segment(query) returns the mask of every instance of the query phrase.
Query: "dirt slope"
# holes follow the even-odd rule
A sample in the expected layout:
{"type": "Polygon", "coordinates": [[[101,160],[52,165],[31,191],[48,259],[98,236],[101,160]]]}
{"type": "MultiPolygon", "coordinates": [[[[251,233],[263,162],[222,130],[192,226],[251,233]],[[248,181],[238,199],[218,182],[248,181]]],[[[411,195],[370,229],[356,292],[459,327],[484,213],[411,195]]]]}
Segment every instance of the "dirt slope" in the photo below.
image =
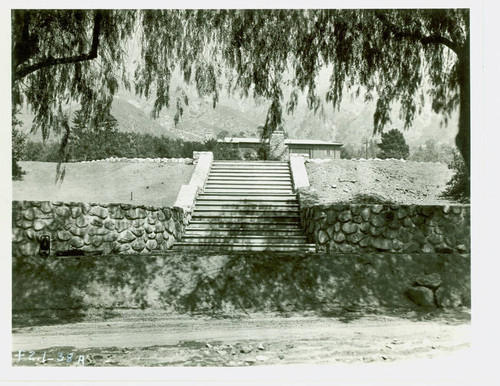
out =
{"type": "Polygon", "coordinates": [[[22,181],[13,181],[13,200],[93,202],[98,203],[125,203],[139,205],[170,206],[174,204],[181,185],[188,183],[194,169],[192,164],[144,162],[139,163],[129,162],[101,162],[90,163],[72,163],[66,164],[66,174],[62,183],[55,183],[56,169],[56,163],[34,162],[20,162],[21,167],[26,173],[22,181]]]}
{"type": "Polygon", "coordinates": [[[322,202],[356,202],[356,194],[376,194],[398,204],[418,204],[429,205],[450,203],[439,196],[446,187],[446,183],[451,179],[453,172],[444,163],[428,163],[411,161],[389,160],[371,160],[367,161],[349,160],[335,160],[327,162],[307,162],[306,166],[311,186],[316,189],[322,202]]]}

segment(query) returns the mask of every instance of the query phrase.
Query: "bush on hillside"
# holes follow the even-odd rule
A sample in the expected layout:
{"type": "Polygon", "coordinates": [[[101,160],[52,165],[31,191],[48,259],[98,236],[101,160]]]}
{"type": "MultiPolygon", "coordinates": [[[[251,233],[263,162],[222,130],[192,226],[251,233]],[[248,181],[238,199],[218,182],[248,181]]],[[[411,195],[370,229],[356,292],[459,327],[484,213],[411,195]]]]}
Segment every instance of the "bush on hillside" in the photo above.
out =
{"type": "Polygon", "coordinates": [[[413,161],[426,162],[442,162],[448,164],[453,161],[453,154],[454,148],[447,144],[439,144],[433,139],[431,138],[426,141],[424,145],[421,145],[412,150],[411,156],[408,158],[413,161]]]}
{"type": "Polygon", "coordinates": [[[393,129],[389,131],[381,134],[381,142],[377,145],[381,150],[378,157],[383,159],[387,158],[406,159],[410,156],[409,148],[402,133],[398,129],[393,129]]]}
{"type": "Polygon", "coordinates": [[[23,159],[26,153],[26,142],[25,138],[20,131],[13,127],[12,132],[12,180],[21,180],[25,173],[20,166],[18,162],[23,159]]]}
{"type": "Polygon", "coordinates": [[[448,165],[449,168],[455,171],[455,174],[447,184],[448,187],[445,190],[442,195],[444,198],[454,200],[459,202],[466,203],[470,202],[470,176],[469,172],[461,155],[458,150],[454,150],[453,157],[452,161],[448,165]]]}

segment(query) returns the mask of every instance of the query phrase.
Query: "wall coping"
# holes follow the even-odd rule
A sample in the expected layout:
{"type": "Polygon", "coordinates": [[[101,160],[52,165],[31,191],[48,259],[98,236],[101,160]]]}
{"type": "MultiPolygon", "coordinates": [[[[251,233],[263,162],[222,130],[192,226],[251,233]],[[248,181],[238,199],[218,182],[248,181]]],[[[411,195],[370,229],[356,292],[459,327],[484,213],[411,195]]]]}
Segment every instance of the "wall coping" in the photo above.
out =
{"type": "Polygon", "coordinates": [[[120,162],[141,163],[145,162],[164,163],[176,163],[193,164],[193,158],[137,158],[115,157],[108,157],[110,158],[103,159],[83,161],[75,162],[78,163],[84,163],[107,162],[120,162]]]}
{"type": "Polygon", "coordinates": [[[305,158],[302,156],[291,155],[290,156],[290,167],[292,176],[294,191],[296,191],[300,188],[305,188],[310,186],[307,171],[305,165],[305,158]]]}
{"type": "Polygon", "coordinates": [[[196,197],[199,191],[203,190],[205,184],[207,180],[213,161],[213,152],[193,152],[193,158],[195,161],[196,165],[190,181],[187,185],[182,185],[178,194],[174,207],[178,207],[191,212],[194,206],[196,197]]]}

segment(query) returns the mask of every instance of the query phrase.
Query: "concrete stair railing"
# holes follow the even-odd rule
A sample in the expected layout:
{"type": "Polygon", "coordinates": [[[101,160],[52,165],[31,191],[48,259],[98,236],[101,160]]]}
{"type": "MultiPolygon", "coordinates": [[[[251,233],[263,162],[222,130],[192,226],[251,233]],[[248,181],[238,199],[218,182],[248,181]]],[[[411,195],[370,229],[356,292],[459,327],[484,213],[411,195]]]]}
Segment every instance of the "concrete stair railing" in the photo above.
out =
{"type": "Polygon", "coordinates": [[[174,248],[249,251],[315,251],[315,244],[308,244],[300,223],[299,206],[293,189],[290,168],[288,162],[268,161],[214,161],[211,166],[207,181],[202,192],[197,195],[191,221],[185,231],[181,242],[175,243],[174,248]]]}

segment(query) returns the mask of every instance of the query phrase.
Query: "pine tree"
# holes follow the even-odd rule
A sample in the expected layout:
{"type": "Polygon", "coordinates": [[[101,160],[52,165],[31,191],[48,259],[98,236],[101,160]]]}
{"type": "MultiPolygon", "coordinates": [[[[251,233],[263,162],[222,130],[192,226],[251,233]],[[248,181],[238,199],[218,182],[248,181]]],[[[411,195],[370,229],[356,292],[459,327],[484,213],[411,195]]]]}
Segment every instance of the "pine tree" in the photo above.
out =
{"type": "Polygon", "coordinates": [[[383,159],[387,158],[406,159],[410,156],[409,148],[402,133],[398,129],[393,129],[389,131],[381,134],[381,142],[377,145],[381,150],[378,157],[383,159]]]}

